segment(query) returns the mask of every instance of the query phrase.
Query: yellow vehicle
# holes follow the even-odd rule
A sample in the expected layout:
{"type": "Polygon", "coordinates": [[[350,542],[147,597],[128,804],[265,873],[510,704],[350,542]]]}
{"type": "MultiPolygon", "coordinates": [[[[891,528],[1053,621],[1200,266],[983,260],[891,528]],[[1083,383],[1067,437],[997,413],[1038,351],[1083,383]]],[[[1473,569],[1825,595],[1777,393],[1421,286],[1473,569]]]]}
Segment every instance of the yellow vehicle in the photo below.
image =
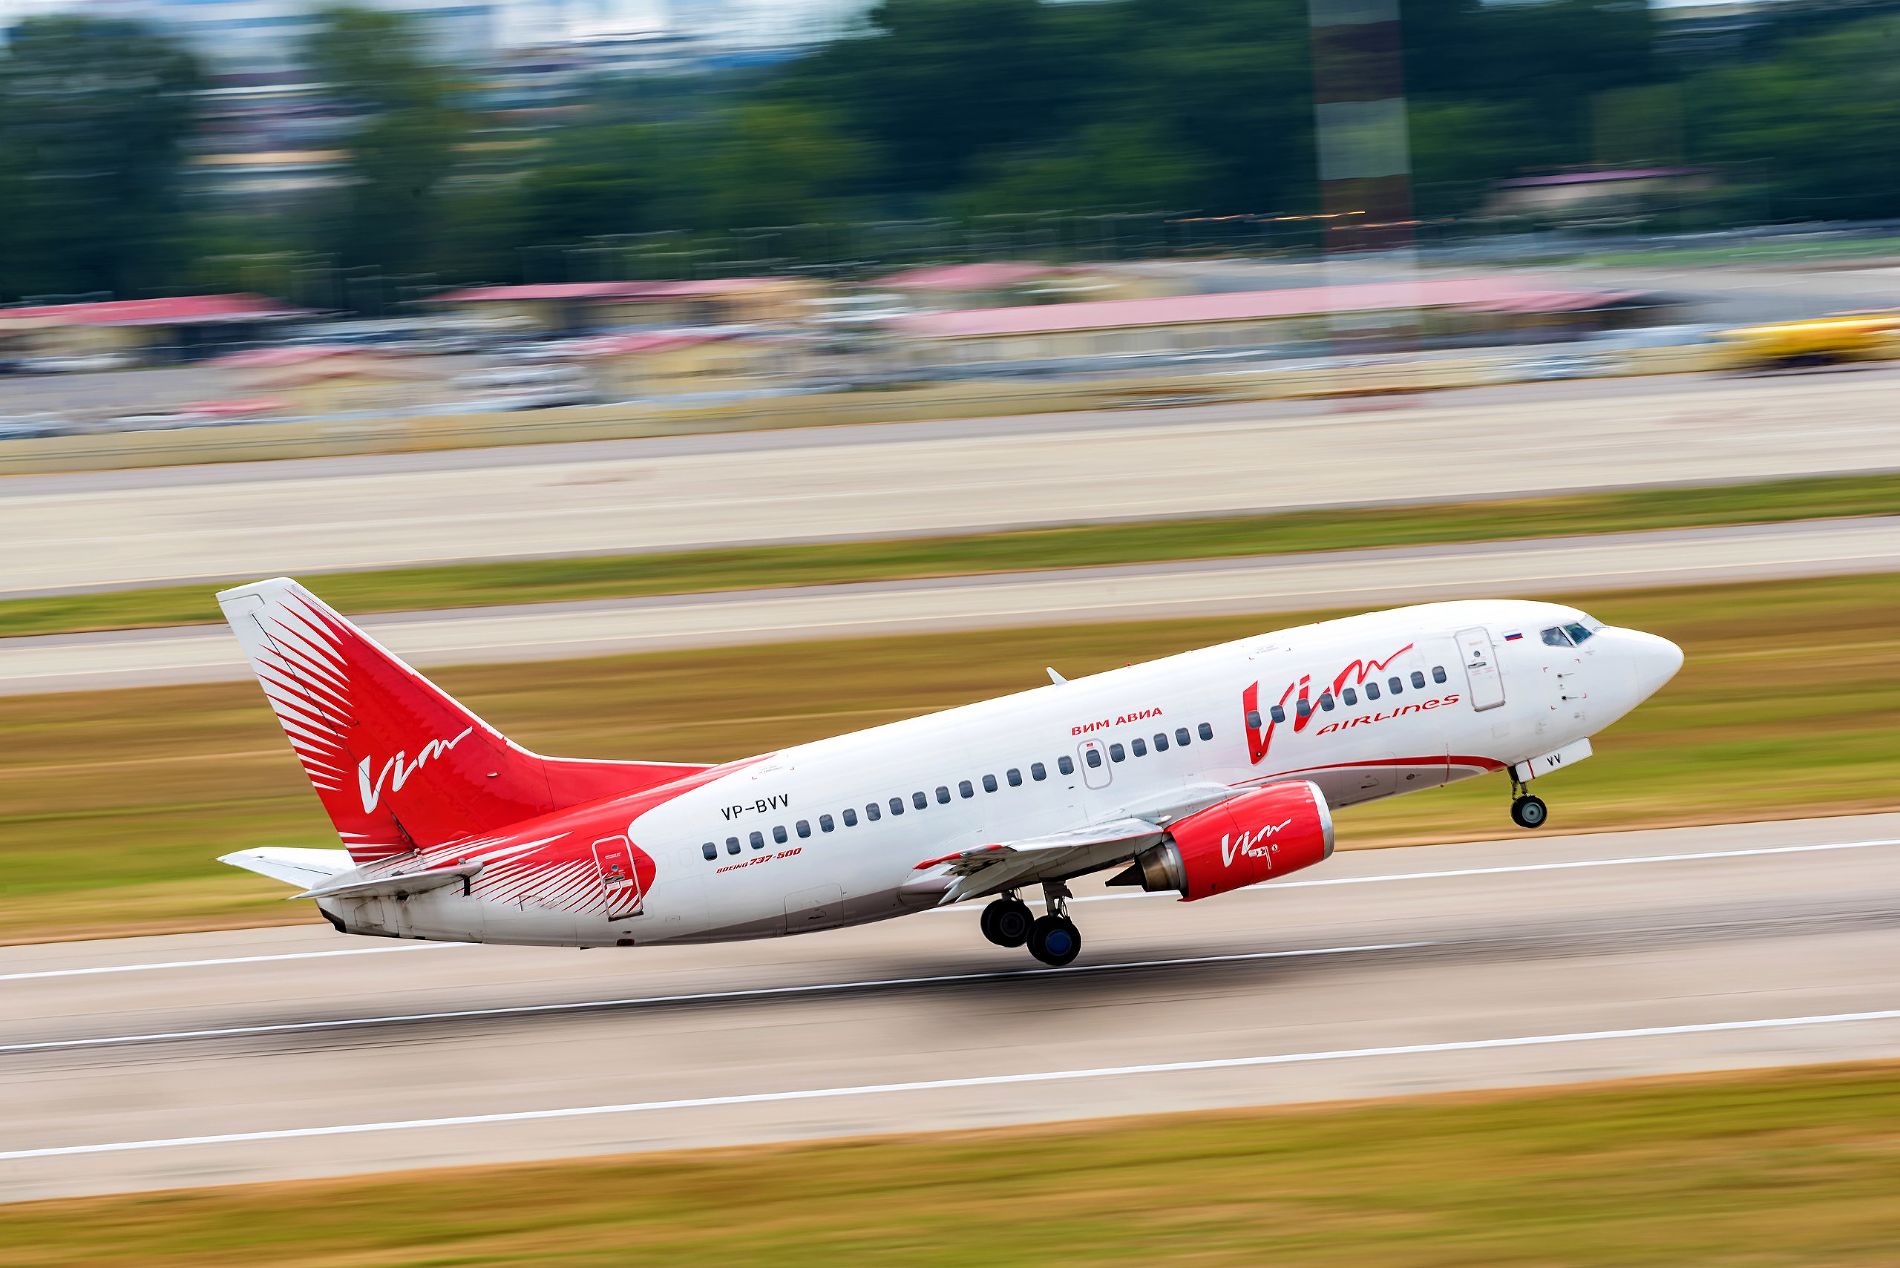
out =
{"type": "Polygon", "coordinates": [[[1730,356],[1726,358],[1733,369],[1753,369],[1874,359],[1900,354],[1900,314],[1862,314],[1766,324],[1728,330],[1720,335],[1730,356]]]}

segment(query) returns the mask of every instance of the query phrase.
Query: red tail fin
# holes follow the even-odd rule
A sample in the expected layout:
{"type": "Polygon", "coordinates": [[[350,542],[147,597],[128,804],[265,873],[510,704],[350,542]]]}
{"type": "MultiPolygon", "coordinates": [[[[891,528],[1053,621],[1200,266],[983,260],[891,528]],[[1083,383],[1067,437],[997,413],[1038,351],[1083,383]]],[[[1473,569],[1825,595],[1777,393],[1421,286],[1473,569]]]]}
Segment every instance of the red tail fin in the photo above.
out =
{"type": "Polygon", "coordinates": [[[515,745],[292,580],[278,578],[238,587],[217,596],[304,770],[353,858],[361,863],[482,833],[578,803],[653,787],[705,768],[699,765],[578,761],[540,757],[515,745]]]}

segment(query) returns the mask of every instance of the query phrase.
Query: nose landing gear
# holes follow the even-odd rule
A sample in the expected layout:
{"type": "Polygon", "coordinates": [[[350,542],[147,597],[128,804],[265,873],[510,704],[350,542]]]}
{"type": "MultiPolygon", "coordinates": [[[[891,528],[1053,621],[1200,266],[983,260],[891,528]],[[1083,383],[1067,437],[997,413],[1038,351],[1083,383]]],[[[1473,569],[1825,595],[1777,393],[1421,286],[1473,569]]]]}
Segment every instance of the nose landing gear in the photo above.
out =
{"type": "Polygon", "coordinates": [[[1547,805],[1541,798],[1529,793],[1527,785],[1512,777],[1513,798],[1510,810],[1512,821],[1519,827],[1537,829],[1545,824],[1548,814],[1547,805]]]}

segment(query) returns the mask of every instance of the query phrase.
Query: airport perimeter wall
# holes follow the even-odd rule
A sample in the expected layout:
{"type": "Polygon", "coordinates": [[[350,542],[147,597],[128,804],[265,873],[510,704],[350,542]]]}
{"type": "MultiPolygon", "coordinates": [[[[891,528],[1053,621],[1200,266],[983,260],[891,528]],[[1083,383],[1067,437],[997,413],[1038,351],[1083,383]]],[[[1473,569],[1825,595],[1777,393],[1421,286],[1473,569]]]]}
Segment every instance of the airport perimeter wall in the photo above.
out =
{"type": "MultiPolygon", "coordinates": [[[[1510,368],[1519,358],[1457,358],[1293,371],[1115,379],[1045,385],[964,383],[773,398],[683,407],[630,403],[510,413],[361,417],[206,428],[105,433],[0,442],[0,476],[635,438],[663,436],[1270,400],[1315,399],[1423,392],[1490,385],[1520,379],[1510,368]]],[[[1641,349],[1617,354],[1615,375],[1687,373],[1720,368],[1716,348],[1698,347],[1641,349]]]]}

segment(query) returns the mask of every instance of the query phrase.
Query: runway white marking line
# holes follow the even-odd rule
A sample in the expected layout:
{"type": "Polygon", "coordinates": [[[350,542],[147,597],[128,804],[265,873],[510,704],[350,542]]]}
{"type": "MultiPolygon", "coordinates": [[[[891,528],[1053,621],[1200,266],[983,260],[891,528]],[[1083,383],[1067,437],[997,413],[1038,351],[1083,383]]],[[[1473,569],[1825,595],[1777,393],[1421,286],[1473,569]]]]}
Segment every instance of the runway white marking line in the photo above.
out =
{"type": "Polygon", "coordinates": [[[953,1078],[827,1088],[763,1092],[643,1102],[295,1128],[38,1148],[0,1152],[0,1162],[43,1158],[463,1126],[858,1097],[932,1091],[1290,1065],[1393,1056],[1409,1056],[1703,1034],[1739,1032],[1900,1020],[1900,1009],[1876,1011],[1633,1028],[1132,1065],[953,1078]]]}
{"type": "Polygon", "coordinates": [[[592,1001],[527,1005],[285,1023],[0,1045],[0,1054],[102,1047],[150,1042],[305,1032],[391,1024],[577,1012],[614,1008],[840,992],[858,989],[966,983],[1042,976],[1096,973],[1120,970],[1337,955],[1421,948],[1435,944],[1415,941],[1117,962],[1055,968],[996,970],[942,975],[803,984],[592,1001]]]}
{"type": "Polygon", "coordinates": [[[88,967],[0,974],[0,982],[10,981],[241,964],[445,949],[473,944],[446,942],[418,942],[395,945],[307,952],[273,954],[88,967]]]}
{"type": "MultiPolygon", "coordinates": [[[[1288,881],[1272,881],[1233,892],[1257,897],[1279,890],[1479,876],[1778,855],[1872,848],[1900,845],[1900,838],[1856,841],[1628,857],[1493,866],[1354,877],[1319,878],[1288,881]]],[[[1172,892],[1092,895],[1068,900],[1072,904],[1176,897],[1172,892]]],[[[931,909],[934,915],[981,909],[970,903],[952,907],[931,909]]],[[[1032,905],[1040,905],[1040,900],[1030,900],[1032,905]]]]}

